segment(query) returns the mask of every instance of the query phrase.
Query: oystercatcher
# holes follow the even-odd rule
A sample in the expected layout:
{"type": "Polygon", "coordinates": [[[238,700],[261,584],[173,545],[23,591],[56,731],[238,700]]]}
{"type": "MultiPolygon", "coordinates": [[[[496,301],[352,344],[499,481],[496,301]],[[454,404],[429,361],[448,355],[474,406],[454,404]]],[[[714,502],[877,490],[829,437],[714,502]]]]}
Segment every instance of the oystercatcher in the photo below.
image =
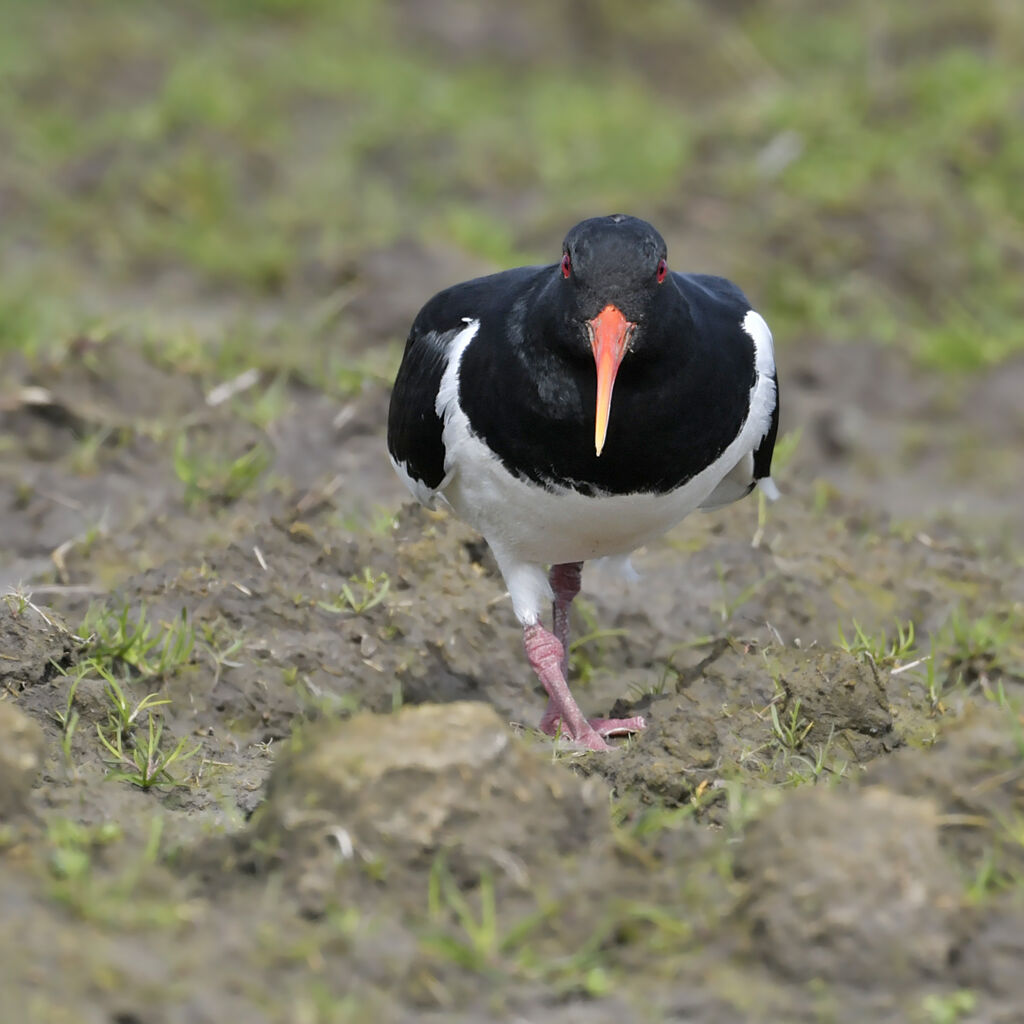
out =
{"type": "Polygon", "coordinates": [[[651,225],[635,217],[616,215],[585,220],[568,231],[559,263],[513,269],[452,286],[431,299],[414,320],[392,394],[387,441],[393,465],[414,496],[429,507],[439,498],[485,537],[503,574],[531,665],[550,698],[539,728],[593,750],[609,750],[606,738],[644,729],[643,718],[585,719],[567,685],[569,615],[585,559],[626,554],[661,535],[694,509],[719,507],[745,496],[757,483],[771,500],[778,494],[769,472],[780,412],[771,332],[737,286],[722,277],[669,271],[665,241],[651,225]],[[553,633],[540,624],[542,609],[553,599],[553,633]]]}

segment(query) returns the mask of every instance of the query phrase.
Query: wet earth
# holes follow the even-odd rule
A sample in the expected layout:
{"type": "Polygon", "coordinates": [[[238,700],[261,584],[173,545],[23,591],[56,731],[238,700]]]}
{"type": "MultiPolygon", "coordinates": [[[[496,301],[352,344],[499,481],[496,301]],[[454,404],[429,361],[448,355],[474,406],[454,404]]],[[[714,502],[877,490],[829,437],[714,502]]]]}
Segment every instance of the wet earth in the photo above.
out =
{"type": "Polygon", "coordinates": [[[3,518],[0,618],[0,982],[7,1020],[115,1024],[244,1021],[1018,1021],[1024,1019],[1024,581],[1019,507],[1024,466],[1023,363],[965,381],[927,375],[876,345],[781,348],[785,416],[777,477],[784,499],[695,516],[634,559],[639,581],[588,565],[574,624],[573,682],[584,711],[644,714],[650,727],[607,754],[578,753],[534,731],[545,702],[521,652],[519,631],[487,547],[459,522],[408,505],[382,448],[387,385],[372,380],[342,399],[295,379],[210,382],[120,337],[77,345],[59,365],[8,359],[0,378],[0,506],[3,518]],[[239,411],[275,386],[280,407],[260,422],[239,411]],[[213,386],[228,383],[240,394],[218,403],[213,386]]]}

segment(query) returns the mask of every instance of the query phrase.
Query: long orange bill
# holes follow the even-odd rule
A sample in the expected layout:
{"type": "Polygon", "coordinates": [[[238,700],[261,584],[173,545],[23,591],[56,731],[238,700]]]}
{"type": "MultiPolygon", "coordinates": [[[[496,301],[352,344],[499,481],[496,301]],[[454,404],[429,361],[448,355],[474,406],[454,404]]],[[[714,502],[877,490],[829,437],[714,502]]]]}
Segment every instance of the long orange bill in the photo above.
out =
{"type": "Polygon", "coordinates": [[[628,321],[618,308],[609,304],[594,318],[588,322],[589,333],[597,371],[597,398],[595,424],[595,445],[596,453],[599,457],[604,446],[607,431],[612,393],[616,376],[636,324],[628,321]]]}

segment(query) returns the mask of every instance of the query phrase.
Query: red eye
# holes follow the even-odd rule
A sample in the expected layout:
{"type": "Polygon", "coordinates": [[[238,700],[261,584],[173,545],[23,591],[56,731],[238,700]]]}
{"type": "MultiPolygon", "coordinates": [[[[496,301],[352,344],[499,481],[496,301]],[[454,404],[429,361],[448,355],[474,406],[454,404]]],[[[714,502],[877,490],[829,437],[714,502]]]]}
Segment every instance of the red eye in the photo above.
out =
{"type": "Polygon", "coordinates": [[[656,279],[659,284],[665,280],[668,271],[667,264],[665,259],[661,259],[657,265],[656,274],[656,279]]]}
{"type": "Polygon", "coordinates": [[[563,254],[561,262],[561,270],[563,278],[568,279],[571,273],[571,260],[568,252],[563,254]]]}

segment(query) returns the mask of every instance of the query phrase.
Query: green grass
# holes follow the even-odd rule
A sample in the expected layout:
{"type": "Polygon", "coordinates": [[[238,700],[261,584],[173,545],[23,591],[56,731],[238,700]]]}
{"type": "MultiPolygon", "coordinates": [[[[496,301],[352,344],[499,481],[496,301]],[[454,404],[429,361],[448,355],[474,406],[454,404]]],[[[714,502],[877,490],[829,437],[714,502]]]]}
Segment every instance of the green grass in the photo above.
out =
{"type": "Polygon", "coordinates": [[[250,445],[241,455],[223,454],[189,442],[187,434],[181,433],[175,444],[172,462],[175,475],[183,485],[183,499],[186,507],[192,507],[202,502],[210,502],[227,505],[236,501],[254,489],[271,465],[272,456],[266,445],[260,442],[250,445]]]}
{"type": "Polygon", "coordinates": [[[163,744],[164,721],[162,717],[153,713],[153,707],[170,704],[169,700],[157,698],[157,694],[148,694],[137,703],[129,701],[112,676],[107,676],[108,694],[113,706],[105,727],[97,722],[97,735],[104,749],[108,768],[107,778],[129,782],[144,790],[163,785],[177,786],[183,783],[170,771],[172,767],[181,765],[201,750],[201,743],[187,749],[188,739],[184,736],[173,746],[163,744]],[[146,724],[142,727],[143,712],[146,724]]]}
{"type": "MultiPolygon", "coordinates": [[[[184,610],[173,622],[150,622],[145,607],[126,603],[120,606],[92,606],[78,632],[84,638],[80,660],[73,673],[61,670],[68,684],[64,704],[52,713],[61,731],[61,749],[68,772],[74,774],[74,743],[82,719],[75,699],[84,679],[95,677],[103,682],[105,718],[94,722],[96,749],[107,766],[107,778],[130,782],[142,789],[183,784],[175,772],[201,749],[201,743],[190,747],[186,736],[174,743],[165,737],[164,709],[172,702],[152,689],[140,696],[136,691],[140,682],[157,686],[192,663],[196,640],[195,629],[184,610]]],[[[221,664],[233,650],[214,651],[206,646],[219,674],[221,664]]]]}
{"type": "Polygon", "coordinates": [[[746,586],[738,590],[732,587],[728,579],[726,570],[720,562],[715,563],[715,572],[721,592],[721,597],[713,606],[723,625],[729,622],[737,612],[741,608],[756,596],[758,592],[776,579],[780,575],[776,572],[771,572],[759,577],[746,586]]]}
{"type": "Polygon", "coordinates": [[[85,673],[80,671],[72,678],[67,690],[64,706],[54,711],[53,716],[61,730],[61,750],[65,765],[69,772],[73,772],[72,742],[80,720],[80,713],[75,706],[75,698],[78,687],[84,677],[85,673]]]}
{"type": "Polygon", "coordinates": [[[785,751],[795,752],[801,749],[807,736],[813,727],[814,722],[805,718],[801,712],[801,701],[797,698],[782,716],[779,712],[777,704],[773,702],[769,707],[772,730],[775,739],[785,751]]]}
{"type": "Polygon", "coordinates": [[[951,993],[941,995],[937,994],[929,994],[923,998],[921,1006],[928,1024],[951,1024],[970,1019],[977,1003],[977,997],[970,989],[958,989],[951,993]]]}
{"type": "Polygon", "coordinates": [[[854,619],[852,625],[852,635],[848,638],[842,626],[838,627],[838,647],[856,657],[866,657],[880,667],[895,667],[915,656],[915,629],[913,621],[908,621],[905,627],[901,622],[896,622],[894,635],[890,636],[884,629],[875,634],[870,633],[854,619]]]}
{"type": "Polygon", "coordinates": [[[1024,679],[1024,611],[1018,606],[979,613],[959,607],[952,613],[943,632],[944,648],[950,672],[962,673],[971,678],[1001,673],[1014,674],[1024,679]]]}
{"type": "Polygon", "coordinates": [[[57,816],[49,821],[45,847],[47,856],[46,867],[51,897],[77,917],[99,926],[147,929],[178,926],[189,918],[188,904],[146,884],[147,873],[163,859],[163,818],[152,818],[142,850],[130,851],[116,850],[124,841],[124,833],[117,823],[111,822],[90,826],[57,816]],[[118,869],[115,874],[104,868],[111,851],[117,852],[118,869]]]}
{"type": "Polygon", "coordinates": [[[129,601],[117,607],[97,605],[91,606],[77,634],[87,638],[83,660],[85,664],[107,669],[124,669],[135,678],[163,678],[190,662],[195,643],[195,630],[184,609],[177,618],[169,622],[150,622],[144,604],[134,608],[129,601]]]}
{"type": "Polygon", "coordinates": [[[954,690],[976,685],[985,698],[1004,707],[1008,703],[1007,684],[1012,680],[1024,679],[1024,622],[1018,607],[1010,605],[979,611],[965,605],[957,605],[945,622],[928,637],[927,647],[919,646],[913,621],[897,621],[892,631],[881,628],[872,632],[854,619],[849,634],[841,624],[838,628],[838,646],[855,657],[865,658],[895,677],[902,676],[922,688],[929,717],[941,716],[946,710],[946,702],[954,690]]]}
{"type": "Polygon", "coordinates": [[[386,572],[377,573],[365,566],[361,574],[355,574],[345,583],[341,585],[338,595],[330,601],[317,601],[316,605],[323,610],[334,613],[352,613],[359,615],[371,610],[385,601],[390,589],[390,580],[386,572]]]}
{"type": "MultiPolygon", "coordinates": [[[[567,905],[535,897],[533,910],[517,913],[514,922],[507,922],[494,877],[485,871],[469,892],[461,889],[441,857],[436,858],[428,880],[427,913],[420,937],[421,948],[439,962],[498,980],[503,978],[551,985],[560,995],[581,994],[594,999],[609,994],[621,980],[622,965],[618,962],[621,949],[643,941],[655,954],[672,954],[693,940],[693,928],[682,914],[673,909],[626,899],[608,902],[588,935],[568,949],[560,943],[555,953],[550,950],[560,915],[571,913],[567,905]]],[[[444,982],[435,977],[434,984],[440,990],[444,982]]]]}
{"type": "Polygon", "coordinates": [[[124,323],[122,296],[148,292],[168,274],[179,276],[198,312],[211,294],[244,308],[255,296],[305,305],[359,276],[365,249],[424,238],[477,256],[481,268],[555,256],[561,234],[577,217],[621,208],[652,217],[673,237],[675,265],[725,272],[739,279],[767,314],[782,344],[792,336],[863,339],[904,347],[925,363],[955,371],[994,364],[1021,350],[1024,142],[1015,121],[1024,70],[1014,39],[1024,37],[1024,10],[1008,3],[966,9],[954,0],[890,9],[798,3],[709,10],[691,1],[673,5],[606,3],[591,11],[585,37],[569,12],[534,1],[516,7],[529,31],[522,52],[504,51],[498,29],[463,47],[423,36],[387,3],[218,2],[193,10],[116,3],[32,5],[0,0],[0,120],[3,130],[4,240],[19,242],[0,262],[0,350],[57,351],[75,334],[112,318],[124,323]]]}

